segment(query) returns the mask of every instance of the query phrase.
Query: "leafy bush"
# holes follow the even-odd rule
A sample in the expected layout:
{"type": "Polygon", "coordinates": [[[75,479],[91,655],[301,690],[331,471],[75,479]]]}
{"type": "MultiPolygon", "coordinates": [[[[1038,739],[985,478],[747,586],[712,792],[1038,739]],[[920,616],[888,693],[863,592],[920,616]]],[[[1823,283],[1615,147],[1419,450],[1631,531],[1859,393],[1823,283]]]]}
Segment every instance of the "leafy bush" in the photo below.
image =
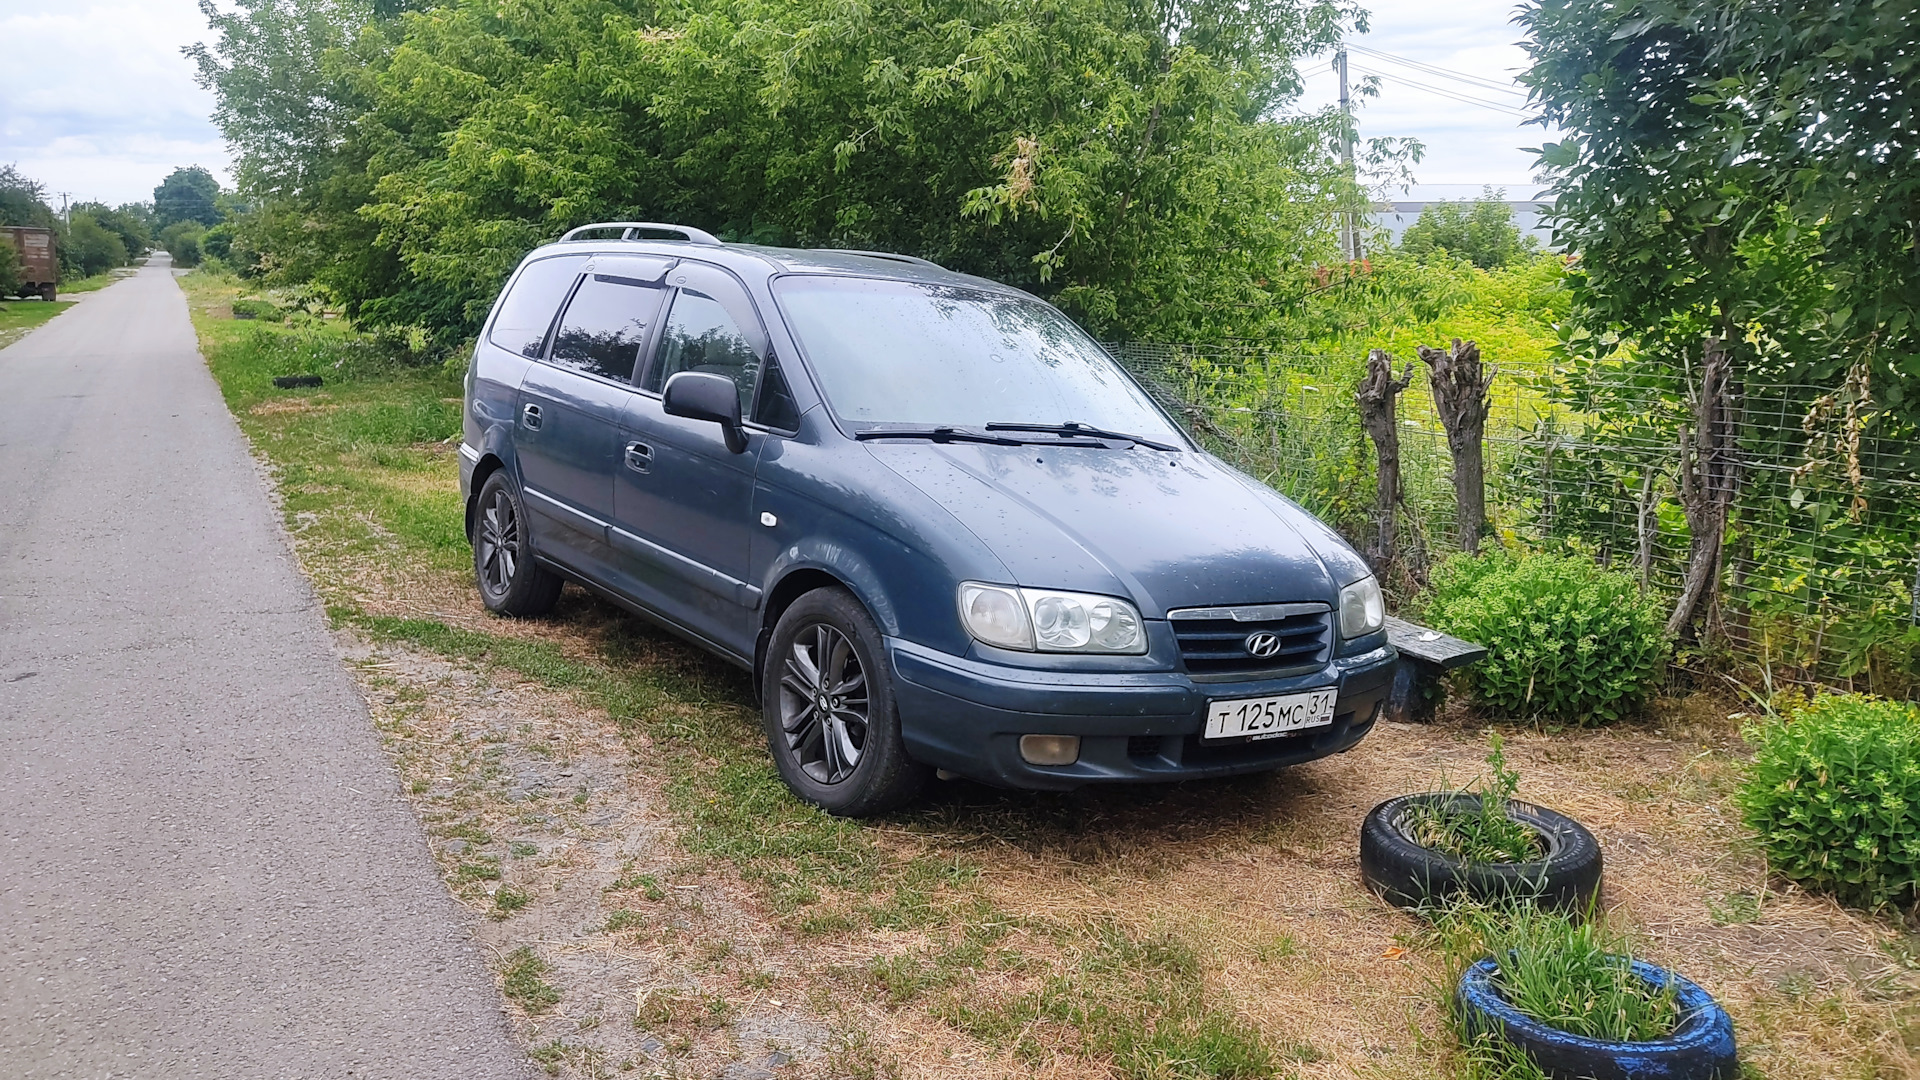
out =
{"type": "Polygon", "coordinates": [[[1633,577],[1601,568],[1583,556],[1536,553],[1515,555],[1497,551],[1481,556],[1456,556],[1436,569],[1424,618],[1437,629],[1486,645],[1489,657],[1461,675],[1468,690],[1483,704],[1519,715],[1578,722],[1616,719],[1638,707],[1661,674],[1669,650],[1660,605],[1640,596],[1633,577]]]}
{"type": "Polygon", "coordinates": [[[169,225],[161,234],[161,242],[172,257],[175,267],[192,268],[199,264],[203,255],[201,243],[205,230],[197,221],[186,220],[169,225]]]}
{"type": "Polygon", "coordinates": [[[0,240],[0,299],[16,295],[22,282],[20,265],[16,251],[8,240],[0,240]]]}
{"type": "Polygon", "coordinates": [[[1758,750],[1737,800],[1749,826],[1756,831],[1775,871],[1810,887],[1832,892],[1843,901],[1871,908],[1920,901],[1920,706],[1857,695],[1828,695],[1790,710],[1785,718],[1750,727],[1746,734],[1758,750]]]}
{"type": "Polygon", "coordinates": [[[231,303],[232,315],[237,319],[248,319],[272,322],[281,322],[284,318],[284,314],[279,307],[268,301],[256,299],[237,299],[231,303]]]}

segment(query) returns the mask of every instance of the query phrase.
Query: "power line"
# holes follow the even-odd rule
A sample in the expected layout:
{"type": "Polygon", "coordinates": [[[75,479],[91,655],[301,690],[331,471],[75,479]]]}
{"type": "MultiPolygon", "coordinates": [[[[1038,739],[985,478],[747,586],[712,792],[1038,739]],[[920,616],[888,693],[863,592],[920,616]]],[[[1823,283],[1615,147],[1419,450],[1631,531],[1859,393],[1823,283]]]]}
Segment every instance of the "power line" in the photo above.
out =
{"type": "Polygon", "coordinates": [[[1349,44],[1348,49],[1399,64],[1436,76],[1494,91],[1524,96],[1524,92],[1516,88],[1510,83],[1503,83],[1470,75],[1437,65],[1419,61],[1363,46],[1349,44]]]}
{"type": "Polygon", "coordinates": [[[1525,110],[1506,104],[1475,97],[1451,90],[1423,83],[1397,75],[1357,66],[1353,69],[1394,83],[1418,89],[1459,102],[1484,108],[1521,118],[1527,118],[1532,115],[1525,110]]]}

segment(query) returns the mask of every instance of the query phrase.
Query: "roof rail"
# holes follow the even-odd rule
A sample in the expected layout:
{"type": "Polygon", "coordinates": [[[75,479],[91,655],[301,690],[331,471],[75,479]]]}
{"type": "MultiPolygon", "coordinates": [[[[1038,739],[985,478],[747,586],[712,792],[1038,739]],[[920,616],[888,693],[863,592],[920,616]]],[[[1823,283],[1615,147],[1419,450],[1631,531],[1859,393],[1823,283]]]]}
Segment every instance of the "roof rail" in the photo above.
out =
{"type": "Polygon", "coordinates": [[[709,246],[723,246],[723,242],[711,234],[699,229],[675,224],[648,222],[608,222],[585,225],[569,230],[560,238],[560,242],[572,241],[582,232],[613,229],[623,229],[620,239],[625,240],[635,239],[634,233],[642,230],[680,234],[686,241],[709,246]]]}
{"type": "Polygon", "coordinates": [[[864,256],[908,263],[939,270],[945,270],[943,266],[926,259],[903,254],[857,249],[820,249],[828,252],[864,256]]]}

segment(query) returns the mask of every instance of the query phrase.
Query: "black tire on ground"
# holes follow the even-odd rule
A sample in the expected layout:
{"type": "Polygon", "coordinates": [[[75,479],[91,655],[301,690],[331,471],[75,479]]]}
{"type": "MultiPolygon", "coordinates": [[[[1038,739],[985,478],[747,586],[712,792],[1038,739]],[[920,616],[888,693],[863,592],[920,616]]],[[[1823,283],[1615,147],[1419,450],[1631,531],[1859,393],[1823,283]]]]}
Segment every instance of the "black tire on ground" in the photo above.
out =
{"type": "Polygon", "coordinates": [[[43,300],[49,303],[57,301],[57,289],[56,285],[49,283],[41,286],[40,294],[43,300]]]}
{"type": "Polygon", "coordinates": [[[1677,974],[1639,960],[1632,963],[1633,973],[1655,987],[1665,987],[1670,980],[1675,988],[1675,1004],[1681,1019],[1675,1030],[1663,1038],[1638,1043],[1585,1038],[1552,1028],[1511,1006],[1499,992],[1496,960],[1488,957],[1471,966],[1462,976],[1455,997],[1455,1008],[1469,1037],[1487,1036],[1509,1044],[1533,1061],[1553,1080],[1738,1080],[1740,1073],[1732,1024],[1727,1012],[1702,988],[1677,974]]]}
{"type": "Polygon", "coordinates": [[[533,555],[523,500],[509,473],[501,468],[488,476],[477,498],[473,540],[475,580],[486,608],[496,613],[519,617],[544,615],[554,607],[563,586],[563,578],[539,564],[533,555]]]}
{"type": "Polygon", "coordinates": [[[1538,834],[1546,853],[1541,860],[1523,863],[1468,863],[1418,845],[1407,837],[1400,822],[1417,805],[1447,802],[1464,811],[1479,812],[1480,796],[1466,793],[1428,793],[1402,796],[1377,805],[1364,820],[1360,836],[1360,863],[1366,884],[1393,905],[1409,908],[1427,908],[1460,898],[1482,902],[1532,901],[1560,909],[1583,910],[1590,906],[1601,884],[1602,852],[1593,834],[1574,820],[1551,810],[1518,801],[1508,801],[1509,817],[1538,834]]]}
{"type": "Polygon", "coordinates": [[[862,604],[843,588],[822,588],[801,596],[782,614],[771,636],[762,677],[762,713],[770,751],[783,778],[797,796],[839,817],[867,817],[911,801],[925,785],[930,770],[909,758],[901,734],[890,669],[879,630],[862,604]]]}

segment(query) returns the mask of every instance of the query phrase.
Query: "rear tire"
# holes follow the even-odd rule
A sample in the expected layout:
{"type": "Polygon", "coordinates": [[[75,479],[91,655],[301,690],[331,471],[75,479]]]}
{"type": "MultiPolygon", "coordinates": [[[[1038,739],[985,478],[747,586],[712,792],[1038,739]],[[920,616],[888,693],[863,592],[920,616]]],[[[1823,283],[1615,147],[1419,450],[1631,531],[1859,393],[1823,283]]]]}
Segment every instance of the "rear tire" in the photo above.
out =
{"type": "Polygon", "coordinates": [[[533,555],[523,501],[507,470],[500,468],[487,477],[476,500],[476,516],[472,540],[476,583],[485,606],[495,613],[518,617],[543,616],[555,606],[564,582],[558,575],[540,565],[533,555]]]}
{"type": "Polygon", "coordinates": [[[912,801],[926,783],[930,770],[908,757],[901,734],[890,670],[879,630],[864,607],[844,589],[824,588],[803,595],[782,614],[771,636],[762,677],[762,712],[771,754],[784,780],[798,797],[840,817],[867,817],[912,801]]]}
{"type": "Polygon", "coordinates": [[[56,285],[48,283],[41,286],[40,294],[42,299],[47,302],[51,303],[57,301],[57,289],[56,285]]]}

